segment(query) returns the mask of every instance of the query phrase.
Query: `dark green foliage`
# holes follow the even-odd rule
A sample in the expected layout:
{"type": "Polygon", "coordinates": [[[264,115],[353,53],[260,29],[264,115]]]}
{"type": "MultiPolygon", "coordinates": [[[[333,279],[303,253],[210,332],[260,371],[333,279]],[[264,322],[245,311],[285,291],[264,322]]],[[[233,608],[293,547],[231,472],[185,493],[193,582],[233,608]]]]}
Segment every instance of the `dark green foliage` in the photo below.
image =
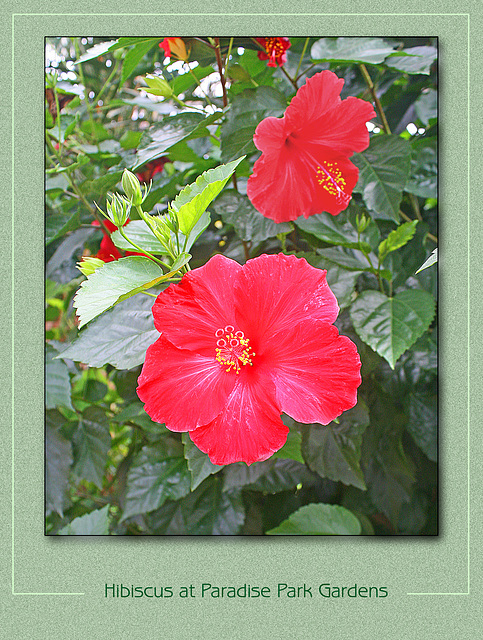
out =
{"type": "Polygon", "coordinates": [[[222,59],[230,52],[223,95],[215,52],[207,39],[185,38],[191,70],[183,63],[165,59],[157,38],[47,38],[48,74],[57,71],[56,96],[76,94],[56,115],[46,107],[46,471],[45,475],[46,533],[57,535],[437,535],[437,265],[416,273],[437,246],[437,78],[435,42],[431,39],[333,38],[292,38],[284,71],[258,58],[259,46],[250,38],[220,38],[222,59]],[[159,337],[150,312],[156,296],[190,267],[202,266],[217,252],[239,261],[280,251],[306,259],[314,267],[327,270],[327,280],[340,305],[337,329],[356,343],[363,367],[357,405],[327,425],[302,425],[283,415],[290,432],[286,444],[267,461],[217,466],[192,443],[188,434],[173,433],[149,418],[135,391],[147,348],[159,337]],[[252,139],[257,125],[266,117],[280,117],[306,78],[326,68],[345,80],[341,98],[353,96],[381,104],[370,126],[370,147],[350,158],[360,172],[350,205],[336,217],[325,212],[279,225],[258,213],[246,195],[246,184],[259,153],[252,139]],[[140,210],[133,206],[123,233],[152,256],[125,256],[138,250],[117,231],[111,237],[116,258],[85,279],[75,265],[84,256],[96,256],[108,239],[96,204],[105,211],[108,193],[120,192],[124,168],[136,173],[149,171],[157,160],[159,170],[140,181],[152,184],[140,210]],[[164,98],[144,92],[146,75],[162,77],[173,96],[164,98]],[[179,232],[173,225],[169,210],[173,203],[181,211],[179,232]],[[78,97],[84,81],[86,98],[78,97]],[[216,168],[235,160],[229,168],[216,168]]]}

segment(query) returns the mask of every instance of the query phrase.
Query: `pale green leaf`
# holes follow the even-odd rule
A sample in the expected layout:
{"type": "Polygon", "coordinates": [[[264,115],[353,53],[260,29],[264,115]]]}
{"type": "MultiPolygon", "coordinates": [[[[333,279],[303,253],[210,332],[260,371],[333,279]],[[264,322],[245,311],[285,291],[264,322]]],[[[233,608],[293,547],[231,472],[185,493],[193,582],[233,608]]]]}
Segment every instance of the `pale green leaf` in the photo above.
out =
{"type": "Polygon", "coordinates": [[[276,528],[267,531],[267,535],[360,535],[361,531],[361,526],[359,521],[353,513],[341,506],[320,503],[318,504],[310,504],[302,507],[297,511],[292,514],[276,528]]]}

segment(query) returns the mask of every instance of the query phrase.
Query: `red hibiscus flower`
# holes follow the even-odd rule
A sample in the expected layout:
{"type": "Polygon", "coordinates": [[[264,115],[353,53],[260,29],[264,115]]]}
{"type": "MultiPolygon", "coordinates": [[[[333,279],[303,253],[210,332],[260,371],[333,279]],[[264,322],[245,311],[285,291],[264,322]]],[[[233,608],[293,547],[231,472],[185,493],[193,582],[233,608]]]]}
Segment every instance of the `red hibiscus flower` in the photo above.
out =
{"type": "Polygon", "coordinates": [[[283,411],[299,422],[327,424],[356,403],[356,390],[360,383],[360,359],[355,346],[348,337],[340,336],[333,323],[338,314],[338,304],[326,281],[326,272],[312,267],[303,259],[281,254],[259,256],[242,265],[221,255],[214,256],[207,264],[184,275],[180,283],[171,285],[159,295],[153,306],[154,323],[161,336],[148,348],[137,391],[153,421],[164,423],[171,431],[189,431],[191,439],[216,465],[244,461],[248,464],[268,458],[285,444],[288,430],[279,417],[283,411]]]}
{"type": "Polygon", "coordinates": [[[286,61],[286,55],[285,51],[292,45],[287,37],[270,37],[268,38],[256,38],[256,40],[266,51],[258,51],[258,58],[261,60],[269,60],[268,65],[270,67],[276,67],[277,65],[282,66],[286,61]]]}
{"type": "Polygon", "coordinates": [[[186,50],[186,47],[182,39],[178,37],[169,37],[163,39],[163,41],[159,43],[159,47],[163,49],[165,56],[170,58],[174,56],[174,57],[187,62],[189,55],[186,50]]]}
{"type": "Polygon", "coordinates": [[[262,152],[248,181],[247,194],[254,206],[265,216],[279,222],[294,220],[301,215],[305,217],[325,211],[333,215],[338,214],[348,206],[353,189],[358,179],[358,168],[348,159],[352,154],[366,149],[369,143],[369,134],[365,123],[376,115],[369,102],[351,96],[341,101],[340,94],[344,81],[331,71],[323,71],[310,78],[299,90],[281,118],[269,117],[261,121],[255,130],[254,143],[262,152]]]}
{"type": "MultiPolygon", "coordinates": [[[[103,229],[103,238],[100,244],[100,248],[95,257],[106,262],[116,261],[123,256],[114,244],[109,234],[103,229]]],[[[105,219],[104,223],[108,230],[112,233],[117,229],[116,225],[109,220],[105,219]]],[[[141,255],[145,255],[140,253],[125,251],[124,256],[141,255]]],[[[91,224],[92,226],[101,227],[99,220],[94,220],[91,224]]],[[[130,222],[129,217],[124,226],[130,222]]]]}
{"type": "Polygon", "coordinates": [[[141,172],[136,173],[137,178],[140,182],[149,183],[157,173],[161,173],[166,162],[169,162],[169,159],[166,155],[151,161],[145,166],[141,172]]]}

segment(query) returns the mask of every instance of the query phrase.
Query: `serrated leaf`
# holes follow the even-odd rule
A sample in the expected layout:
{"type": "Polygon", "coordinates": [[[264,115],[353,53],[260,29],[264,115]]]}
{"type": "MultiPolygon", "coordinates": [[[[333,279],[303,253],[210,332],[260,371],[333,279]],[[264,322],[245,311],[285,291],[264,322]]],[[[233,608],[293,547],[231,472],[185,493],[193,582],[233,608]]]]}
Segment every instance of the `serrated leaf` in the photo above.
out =
{"type": "Polygon", "coordinates": [[[46,461],[45,472],[45,489],[46,511],[47,515],[52,512],[56,512],[62,517],[65,504],[67,491],[70,468],[73,460],[72,455],[72,444],[59,432],[59,426],[66,421],[58,411],[47,411],[45,433],[46,440],[45,445],[45,457],[46,461]]]}
{"type": "Polygon", "coordinates": [[[136,296],[122,302],[92,322],[83,330],[75,341],[62,352],[61,357],[85,363],[91,367],[101,367],[106,364],[110,364],[118,369],[130,369],[144,362],[146,349],[159,338],[159,332],[155,329],[152,312],[153,298],[145,296],[136,296]]]}
{"type": "Polygon", "coordinates": [[[184,456],[187,461],[188,467],[191,473],[191,490],[193,491],[209,476],[216,473],[222,469],[225,465],[214,465],[210,460],[209,456],[201,451],[193,443],[187,434],[183,434],[182,439],[184,446],[184,456]]]}
{"type": "Polygon", "coordinates": [[[130,49],[124,57],[120,85],[123,85],[126,80],[133,74],[138,64],[143,58],[147,52],[151,50],[157,42],[157,40],[149,40],[136,44],[131,50],[130,49]]]}
{"type": "Polygon", "coordinates": [[[372,138],[368,149],[361,153],[355,153],[350,160],[360,169],[359,179],[354,191],[362,194],[365,204],[372,212],[373,217],[393,220],[399,223],[399,209],[403,191],[409,176],[411,147],[408,141],[394,135],[380,135],[372,138]]]}
{"type": "Polygon", "coordinates": [[[318,504],[310,504],[302,507],[291,515],[277,527],[266,532],[269,535],[360,535],[361,531],[361,526],[359,521],[353,513],[341,506],[320,503],[318,504]]]}
{"type": "Polygon", "coordinates": [[[48,245],[53,241],[61,237],[79,227],[80,223],[79,212],[77,211],[69,217],[62,214],[55,214],[47,216],[45,222],[45,244],[48,245]]]}
{"type": "Polygon", "coordinates": [[[167,502],[158,510],[147,515],[147,520],[151,530],[158,535],[237,535],[244,521],[245,513],[240,490],[222,491],[222,482],[218,476],[213,476],[208,478],[194,491],[184,498],[175,502],[167,502]]]}
{"type": "Polygon", "coordinates": [[[416,225],[418,224],[418,220],[412,220],[414,221],[402,224],[396,229],[390,232],[386,239],[381,242],[379,246],[379,261],[382,263],[389,253],[394,251],[402,247],[412,239],[416,231],[416,225]]]}
{"type": "Polygon", "coordinates": [[[438,250],[436,247],[431,254],[418,270],[415,272],[416,274],[425,269],[431,266],[437,262],[438,258],[438,250]]]}
{"type": "Polygon", "coordinates": [[[112,40],[110,41],[102,42],[95,45],[89,49],[74,62],[76,65],[87,61],[100,56],[110,50],[113,46],[117,44],[117,40],[112,40]]]}
{"type": "Polygon", "coordinates": [[[431,89],[424,90],[422,93],[414,103],[414,109],[417,116],[424,125],[428,125],[431,119],[437,118],[438,98],[437,90],[429,88],[431,89]]]}
{"type": "Polygon", "coordinates": [[[103,410],[97,407],[88,407],[83,413],[73,439],[74,449],[74,461],[73,472],[77,478],[87,480],[94,483],[100,488],[102,487],[102,482],[107,460],[107,454],[111,444],[111,440],[107,418],[103,410]]]}
{"type": "Polygon", "coordinates": [[[173,116],[164,118],[161,124],[154,125],[148,130],[144,134],[140,148],[138,149],[136,165],[132,169],[133,172],[137,171],[141,166],[150,161],[165,155],[166,151],[182,140],[186,140],[197,137],[201,137],[209,135],[209,131],[206,127],[212,124],[222,116],[222,112],[217,112],[206,117],[199,113],[188,112],[184,112],[173,116]]]}
{"type": "Polygon", "coordinates": [[[424,74],[429,75],[431,66],[437,57],[437,49],[432,46],[418,46],[402,50],[402,51],[389,56],[385,61],[386,65],[404,72],[411,74],[424,74]]]}
{"type": "Polygon", "coordinates": [[[76,518],[66,526],[59,531],[57,535],[109,535],[109,505],[107,505],[101,509],[97,510],[76,518]]]}
{"type": "Polygon", "coordinates": [[[394,47],[383,40],[379,38],[369,38],[359,37],[355,38],[345,37],[334,38],[322,38],[313,44],[311,50],[311,56],[314,61],[320,61],[324,60],[365,63],[377,64],[383,62],[390,53],[394,52],[394,47]]]}
{"type": "Polygon", "coordinates": [[[64,362],[54,359],[58,355],[58,351],[49,344],[46,344],[46,351],[45,378],[45,401],[47,409],[52,409],[58,406],[64,406],[72,410],[71,397],[71,387],[68,369],[64,362]]]}
{"type": "MultiPolygon", "coordinates": [[[[155,255],[170,255],[167,250],[154,235],[144,220],[135,220],[130,222],[122,229],[126,236],[143,249],[148,252],[155,255]]],[[[118,229],[111,234],[111,239],[118,248],[128,251],[135,251],[133,245],[129,242],[120,234],[118,229]]]]}
{"type": "Polygon", "coordinates": [[[411,435],[415,442],[431,461],[435,462],[437,459],[437,398],[436,394],[425,394],[421,392],[418,392],[409,394],[409,419],[406,428],[411,435]]]}
{"type": "Polygon", "coordinates": [[[116,261],[110,262],[95,270],[81,285],[74,299],[74,305],[80,320],[79,329],[97,316],[123,300],[149,288],[162,283],[172,277],[173,272],[166,273],[154,262],[148,258],[139,256],[121,258],[116,261]]]}
{"type": "Polygon", "coordinates": [[[282,223],[278,224],[267,218],[258,212],[253,206],[247,197],[231,189],[225,191],[216,201],[212,207],[213,211],[221,217],[224,222],[233,226],[238,237],[245,241],[250,241],[256,244],[270,237],[274,237],[279,233],[288,233],[291,229],[290,223],[282,223]]]}
{"type": "Polygon", "coordinates": [[[227,161],[243,155],[256,152],[256,148],[253,142],[253,137],[256,128],[260,121],[269,116],[281,116],[285,111],[287,104],[286,97],[274,88],[265,86],[260,86],[254,89],[247,89],[234,97],[225,123],[221,129],[221,154],[222,160],[227,161]]]}
{"type": "Polygon", "coordinates": [[[437,198],[438,194],[438,173],[437,150],[437,141],[436,137],[428,137],[414,140],[411,145],[412,150],[411,157],[411,172],[410,177],[406,185],[405,190],[419,197],[428,198],[437,198]]]}
{"type": "Polygon", "coordinates": [[[289,459],[302,463],[304,463],[304,459],[301,451],[302,437],[300,433],[293,428],[288,432],[287,440],[283,447],[277,451],[272,456],[272,458],[289,459]]]}
{"type": "Polygon", "coordinates": [[[300,482],[313,482],[315,475],[308,471],[305,465],[290,459],[271,459],[263,462],[258,462],[248,466],[243,463],[236,463],[228,465],[224,472],[224,490],[230,490],[240,487],[256,491],[274,493],[295,488],[300,482]]]}
{"type": "Polygon", "coordinates": [[[367,290],[362,293],[353,304],[350,311],[351,318],[355,329],[362,340],[388,361],[392,369],[399,357],[428,329],[434,316],[435,310],[435,301],[432,295],[425,291],[413,289],[402,292],[391,298],[378,291],[367,290]]]}
{"type": "Polygon", "coordinates": [[[243,157],[224,165],[222,165],[204,172],[197,178],[195,182],[185,187],[174,200],[172,204],[173,208],[177,211],[180,229],[183,234],[188,235],[209,205],[221,191],[226,184],[238,165],[245,158],[243,157]]]}
{"type": "Polygon", "coordinates": [[[167,437],[155,446],[145,446],[136,457],[130,469],[127,480],[126,501],[122,521],[134,515],[147,513],[155,510],[162,506],[167,499],[176,500],[188,494],[190,490],[190,473],[183,455],[183,448],[181,443],[167,437]]]}
{"type": "Polygon", "coordinates": [[[334,481],[340,481],[347,485],[352,485],[365,491],[366,487],[360,464],[362,436],[369,423],[368,409],[360,400],[358,405],[352,409],[343,413],[339,420],[339,424],[333,423],[326,426],[314,425],[303,429],[303,445],[302,450],[308,466],[322,477],[328,478],[334,481]]]}

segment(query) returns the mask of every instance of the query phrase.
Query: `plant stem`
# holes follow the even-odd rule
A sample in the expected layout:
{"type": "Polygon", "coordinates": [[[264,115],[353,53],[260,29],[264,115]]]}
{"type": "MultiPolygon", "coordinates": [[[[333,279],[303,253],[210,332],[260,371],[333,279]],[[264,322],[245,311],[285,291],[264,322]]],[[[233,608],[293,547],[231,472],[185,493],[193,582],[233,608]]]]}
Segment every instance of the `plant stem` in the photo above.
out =
{"type": "MultiPolygon", "coordinates": [[[[207,94],[203,89],[201,85],[200,81],[196,76],[194,72],[191,68],[188,62],[183,64],[186,65],[186,66],[190,74],[194,79],[197,85],[200,89],[205,97],[208,103],[212,106],[213,106],[213,104],[211,100],[207,94]]],[[[187,106],[178,99],[175,96],[175,100],[185,106],[187,106]]]]}
{"type": "Polygon", "coordinates": [[[303,59],[306,50],[309,42],[309,38],[306,38],[303,49],[295,74],[295,81],[297,81],[298,77],[298,75],[303,59]]]}
{"type": "Polygon", "coordinates": [[[169,269],[168,265],[167,265],[160,260],[144,249],[140,247],[129,238],[127,236],[124,231],[122,227],[118,227],[118,230],[121,236],[129,243],[140,252],[165,268],[169,269]]]}
{"type": "Polygon", "coordinates": [[[295,79],[290,76],[286,70],[283,65],[279,67],[281,70],[293,86],[297,92],[298,89],[297,81],[296,77],[295,79]]]}
{"type": "Polygon", "coordinates": [[[386,134],[391,134],[391,131],[388,122],[381,104],[375,90],[375,88],[371,78],[364,64],[360,64],[359,67],[371,93],[373,99],[382,122],[383,128],[386,134]]]}
{"type": "Polygon", "coordinates": [[[214,38],[216,44],[215,49],[215,54],[217,62],[219,72],[220,76],[220,81],[222,86],[223,98],[223,106],[226,107],[228,103],[225,84],[226,82],[225,76],[223,72],[223,66],[221,56],[220,46],[220,42],[219,37],[214,38]]]}

